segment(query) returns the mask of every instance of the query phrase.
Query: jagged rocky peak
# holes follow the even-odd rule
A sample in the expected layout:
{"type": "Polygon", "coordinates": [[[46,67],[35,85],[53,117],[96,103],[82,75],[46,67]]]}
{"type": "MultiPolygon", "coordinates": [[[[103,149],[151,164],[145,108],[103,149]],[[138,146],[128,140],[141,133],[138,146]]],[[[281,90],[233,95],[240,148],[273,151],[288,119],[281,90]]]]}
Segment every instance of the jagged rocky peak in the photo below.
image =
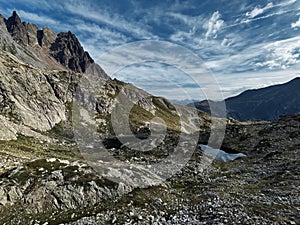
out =
{"type": "Polygon", "coordinates": [[[56,39],[57,35],[51,29],[47,27],[45,27],[41,30],[38,30],[37,33],[37,37],[38,43],[41,47],[49,49],[51,47],[52,43],[54,43],[56,39]]]}
{"type": "MultiPolygon", "coordinates": [[[[21,48],[25,47],[26,51],[31,51],[33,55],[37,55],[47,66],[47,64],[52,68],[62,68],[61,65],[66,67],[75,72],[96,74],[107,77],[104,71],[99,66],[95,64],[93,59],[90,57],[89,53],[84,50],[76,36],[70,32],[64,32],[57,34],[47,27],[40,29],[34,24],[24,22],[23,23],[15,10],[10,18],[6,19],[2,16],[0,16],[0,25],[4,33],[7,32],[12,37],[13,41],[20,45],[21,48]],[[49,65],[49,55],[51,60],[49,65]]],[[[24,59],[24,56],[19,58],[24,59]]]]}
{"type": "Polygon", "coordinates": [[[26,44],[27,44],[31,46],[34,46],[38,44],[37,36],[38,28],[35,24],[27,23],[23,22],[24,26],[25,24],[26,32],[27,39],[25,43],[26,44]]]}
{"type": "Polygon", "coordinates": [[[8,18],[6,22],[6,26],[8,31],[15,40],[16,41],[19,43],[26,44],[28,43],[27,33],[25,24],[21,22],[21,20],[16,11],[13,11],[13,12],[12,16],[8,18]]]}
{"type": "Polygon", "coordinates": [[[58,62],[72,70],[76,72],[83,73],[84,73],[88,68],[94,61],[90,56],[88,52],[84,51],[84,50],[76,36],[71,32],[69,31],[67,32],[62,32],[58,34],[56,39],[54,43],[51,45],[50,49],[50,53],[58,62]]]}
{"type": "MultiPolygon", "coordinates": [[[[54,43],[56,38],[56,34],[51,30],[47,27],[42,30],[39,30],[37,26],[34,24],[30,23],[22,22],[16,11],[14,11],[11,17],[9,17],[7,21],[3,16],[8,31],[17,43],[25,45],[36,46],[40,45],[38,46],[44,47],[49,49],[52,43],[54,43]]],[[[2,21],[0,17],[0,26],[2,21]]]]}

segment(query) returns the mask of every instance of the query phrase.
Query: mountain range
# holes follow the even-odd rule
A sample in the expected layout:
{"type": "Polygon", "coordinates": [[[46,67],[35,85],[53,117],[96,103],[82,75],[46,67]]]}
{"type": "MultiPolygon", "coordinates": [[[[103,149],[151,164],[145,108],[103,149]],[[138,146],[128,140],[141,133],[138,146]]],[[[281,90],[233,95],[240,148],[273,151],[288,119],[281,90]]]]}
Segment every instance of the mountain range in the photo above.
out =
{"type": "MultiPolygon", "coordinates": [[[[13,123],[19,123],[12,126],[22,127],[23,130],[46,131],[50,130],[60,123],[64,123],[71,120],[68,116],[72,110],[72,99],[75,94],[81,101],[90,101],[90,109],[98,112],[100,116],[106,119],[114,106],[114,98],[120,93],[124,94],[130,100],[136,103],[136,109],[141,111],[145,108],[164,112],[163,117],[174,114],[174,109],[169,108],[170,103],[165,99],[152,96],[144,91],[132,85],[116,80],[111,79],[83,48],[76,36],[71,32],[62,32],[56,35],[52,30],[46,27],[42,29],[33,24],[22,22],[16,11],[7,19],[0,15],[0,44],[2,64],[1,70],[1,83],[2,105],[1,109],[3,120],[8,120],[7,114],[10,116],[7,126],[1,127],[12,132],[3,131],[2,140],[6,137],[10,137],[13,132],[16,139],[17,131],[11,127],[13,123]],[[89,91],[97,81],[102,84],[99,88],[99,92],[103,96],[89,96],[89,100],[86,95],[90,95],[89,91]],[[167,109],[168,113],[164,111],[167,109]]],[[[102,131],[110,132],[110,120],[102,123],[102,131]]],[[[147,113],[148,119],[154,116],[150,113],[147,113]]],[[[143,121],[136,121],[137,125],[143,123],[143,121]]],[[[192,130],[195,125],[188,125],[192,130]]],[[[169,119],[170,125],[173,121],[169,119]]]]}
{"type": "MultiPolygon", "coordinates": [[[[280,116],[290,114],[300,114],[300,78],[298,77],[286,83],[267,87],[259,89],[249,90],[243,92],[237,96],[225,99],[226,108],[227,112],[227,116],[241,121],[260,120],[273,121],[277,120],[280,116]]],[[[192,103],[188,105],[209,113],[210,113],[210,106],[213,105],[217,108],[222,103],[215,102],[208,100],[192,103]]]]}
{"type": "MultiPolygon", "coordinates": [[[[14,225],[23,224],[45,225],[50,224],[82,225],[91,224],[295,224],[299,219],[299,171],[299,133],[300,115],[282,116],[275,122],[259,121],[240,122],[231,118],[215,118],[202,111],[174,104],[165,98],[154,96],[130,84],[109,77],[84,49],[74,33],[69,31],[56,34],[49,28],[39,29],[36,25],[22,22],[16,11],[8,18],[0,17],[0,224],[14,225]],[[214,155],[221,149],[223,161],[218,161],[202,150],[202,145],[213,148],[214,155]],[[209,143],[221,143],[217,147],[209,143]]],[[[272,96],[272,102],[290,102],[288,107],[297,106],[297,101],[291,101],[298,92],[299,79],[295,79],[282,90],[282,86],[266,88],[260,99],[272,96]]],[[[248,91],[242,99],[246,101],[259,91],[248,91]]]]}

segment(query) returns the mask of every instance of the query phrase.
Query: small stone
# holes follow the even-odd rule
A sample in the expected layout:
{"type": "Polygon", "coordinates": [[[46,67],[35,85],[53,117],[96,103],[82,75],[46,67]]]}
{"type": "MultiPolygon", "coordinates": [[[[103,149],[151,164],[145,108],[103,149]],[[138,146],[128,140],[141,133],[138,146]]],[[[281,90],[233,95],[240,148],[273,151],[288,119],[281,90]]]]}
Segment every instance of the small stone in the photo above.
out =
{"type": "Polygon", "coordinates": [[[137,220],[142,220],[144,218],[140,215],[139,214],[137,218],[139,219],[137,220]]]}
{"type": "Polygon", "coordinates": [[[117,220],[118,219],[114,216],[112,220],[113,225],[117,220]]]}

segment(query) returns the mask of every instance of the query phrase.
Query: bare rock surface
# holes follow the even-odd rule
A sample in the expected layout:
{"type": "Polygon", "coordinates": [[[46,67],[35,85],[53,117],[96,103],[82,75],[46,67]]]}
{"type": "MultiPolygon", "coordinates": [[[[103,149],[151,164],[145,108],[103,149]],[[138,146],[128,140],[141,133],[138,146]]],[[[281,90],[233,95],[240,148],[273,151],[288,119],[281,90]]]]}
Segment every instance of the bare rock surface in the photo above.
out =
{"type": "Polygon", "coordinates": [[[58,34],[56,39],[54,43],[51,45],[50,49],[50,53],[58,62],[76,72],[82,73],[86,72],[87,69],[94,61],[89,55],[87,52],[86,53],[78,40],[76,36],[69,31],[70,32],[63,32],[58,34]]]}

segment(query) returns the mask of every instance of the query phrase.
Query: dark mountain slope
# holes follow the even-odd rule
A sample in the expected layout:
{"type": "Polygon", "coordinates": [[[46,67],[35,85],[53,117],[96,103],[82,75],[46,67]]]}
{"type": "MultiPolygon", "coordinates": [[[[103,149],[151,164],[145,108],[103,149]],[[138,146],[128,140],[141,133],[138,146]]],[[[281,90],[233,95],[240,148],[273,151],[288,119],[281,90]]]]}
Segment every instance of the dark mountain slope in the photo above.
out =
{"type": "MultiPolygon", "coordinates": [[[[300,78],[296,78],[286,83],[254,90],[248,90],[244,92],[237,96],[226,99],[225,101],[227,109],[227,116],[241,121],[254,120],[262,120],[273,121],[277,119],[280,115],[295,114],[300,114],[300,78]]],[[[195,103],[196,108],[210,113],[209,104],[213,104],[218,106],[219,103],[205,100],[205,101],[195,103]]]]}

